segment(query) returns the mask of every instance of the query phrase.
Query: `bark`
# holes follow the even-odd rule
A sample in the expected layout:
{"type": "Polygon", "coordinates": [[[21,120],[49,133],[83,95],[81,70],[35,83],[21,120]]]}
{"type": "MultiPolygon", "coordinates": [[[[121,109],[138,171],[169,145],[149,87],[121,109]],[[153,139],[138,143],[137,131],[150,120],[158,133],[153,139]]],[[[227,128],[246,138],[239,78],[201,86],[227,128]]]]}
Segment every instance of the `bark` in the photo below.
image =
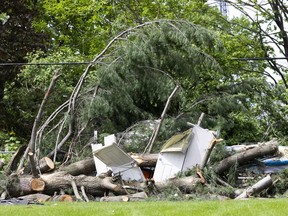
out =
{"type": "Polygon", "coordinates": [[[87,158],[89,159],[82,160],[71,164],[65,167],[60,168],[60,171],[63,171],[71,175],[76,176],[82,174],[87,175],[92,173],[96,171],[94,159],[92,158],[87,158]]]}
{"type": "Polygon", "coordinates": [[[247,189],[241,194],[234,199],[240,199],[247,198],[258,193],[267,188],[271,186],[273,183],[271,178],[270,175],[269,175],[262,179],[251,187],[247,189]]]}
{"type": "Polygon", "coordinates": [[[276,140],[272,140],[272,141],[262,144],[264,145],[259,145],[259,147],[256,147],[252,149],[247,150],[247,151],[235,154],[219,162],[219,164],[215,165],[212,169],[218,174],[220,174],[227,170],[236,163],[241,164],[248,162],[256,158],[258,158],[267,155],[271,155],[275,154],[278,150],[278,144],[276,140]]]}
{"type": "Polygon", "coordinates": [[[148,197],[146,193],[145,192],[142,192],[138,193],[126,195],[118,196],[112,196],[102,197],[100,200],[100,202],[120,202],[137,201],[143,201],[148,197]]]}
{"type": "Polygon", "coordinates": [[[157,162],[158,156],[158,154],[137,154],[133,153],[129,155],[136,161],[136,162],[139,167],[155,167],[157,162]]]}

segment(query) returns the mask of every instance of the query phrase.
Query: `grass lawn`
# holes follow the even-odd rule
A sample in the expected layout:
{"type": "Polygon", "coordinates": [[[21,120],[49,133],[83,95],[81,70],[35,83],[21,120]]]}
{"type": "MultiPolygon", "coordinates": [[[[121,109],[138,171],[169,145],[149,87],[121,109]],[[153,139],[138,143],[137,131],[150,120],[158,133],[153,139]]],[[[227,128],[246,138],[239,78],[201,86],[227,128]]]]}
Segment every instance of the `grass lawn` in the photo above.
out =
{"type": "Polygon", "coordinates": [[[164,202],[160,201],[138,202],[115,203],[93,202],[88,203],[80,202],[67,203],[53,202],[46,203],[43,205],[18,205],[0,206],[0,215],[7,216],[13,215],[26,216],[40,215],[63,216],[67,215],[72,216],[78,216],[87,215],[91,216],[96,215],[103,216],[107,215],[130,216],[152,216],[157,215],[162,216],[171,215],[175,216],[181,215],[185,216],[190,215],[202,216],[219,215],[227,216],[229,215],[233,216],[237,215],[246,216],[250,216],[261,215],[265,216],[276,215],[274,216],[288,215],[287,208],[288,199],[255,199],[253,200],[244,200],[240,201],[236,200],[222,201],[192,201],[164,202]]]}

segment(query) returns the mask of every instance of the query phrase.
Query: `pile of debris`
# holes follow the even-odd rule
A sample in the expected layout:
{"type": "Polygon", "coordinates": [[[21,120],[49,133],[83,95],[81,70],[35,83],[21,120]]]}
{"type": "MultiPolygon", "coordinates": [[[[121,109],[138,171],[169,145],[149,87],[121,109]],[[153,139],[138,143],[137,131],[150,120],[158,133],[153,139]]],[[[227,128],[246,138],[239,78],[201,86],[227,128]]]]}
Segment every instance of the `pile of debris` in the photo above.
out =
{"type": "Polygon", "coordinates": [[[165,143],[159,154],[127,154],[118,146],[114,135],[109,136],[104,139],[104,145],[96,143],[92,144],[93,157],[56,169],[54,164],[50,158],[46,157],[41,160],[38,167],[40,174],[38,178],[20,173],[10,175],[5,181],[6,186],[1,196],[2,201],[8,199],[15,198],[29,202],[58,201],[132,201],[142,201],[149,197],[161,198],[160,194],[167,190],[176,189],[178,197],[180,192],[182,197],[193,197],[189,195],[197,192],[197,188],[210,188],[217,185],[226,187],[233,191],[227,198],[242,199],[257,195],[265,189],[269,190],[278,181],[272,179],[272,175],[286,169],[288,165],[287,155],[288,149],[278,145],[277,140],[251,145],[242,145],[225,147],[227,157],[213,164],[209,162],[213,148],[221,141],[214,132],[202,128],[198,125],[194,125],[190,129],[180,134],[176,134],[165,143]],[[228,181],[231,176],[231,169],[237,169],[233,175],[238,184],[231,185],[228,181]],[[190,172],[190,176],[182,176],[178,173],[190,172]],[[214,175],[214,182],[209,178],[214,175]]]}

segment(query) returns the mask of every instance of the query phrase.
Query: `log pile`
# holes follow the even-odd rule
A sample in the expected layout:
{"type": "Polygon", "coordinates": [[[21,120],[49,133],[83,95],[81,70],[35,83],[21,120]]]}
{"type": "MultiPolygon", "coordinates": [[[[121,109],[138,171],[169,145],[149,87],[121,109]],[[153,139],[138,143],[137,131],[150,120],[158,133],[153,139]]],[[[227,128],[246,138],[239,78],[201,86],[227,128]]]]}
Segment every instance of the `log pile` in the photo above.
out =
{"type": "MultiPolygon", "coordinates": [[[[267,175],[252,185],[243,188],[240,194],[238,188],[227,183],[227,172],[236,164],[239,166],[244,165],[256,159],[264,156],[277,154],[278,150],[278,146],[277,141],[273,140],[272,141],[255,146],[236,153],[212,165],[206,163],[209,159],[205,159],[206,166],[201,165],[197,166],[192,176],[180,177],[174,177],[162,182],[154,182],[153,179],[147,179],[146,182],[131,182],[123,181],[119,175],[111,176],[111,174],[96,176],[95,162],[93,158],[88,158],[56,169],[52,160],[47,157],[41,159],[37,168],[40,176],[36,178],[31,175],[12,172],[14,165],[9,167],[9,179],[5,190],[2,194],[1,198],[16,198],[25,200],[38,202],[55,201],[94,201],[98,199],[102,202],[114,202],[143,201],[149,196],[158,196],[165,191],[169,191],[172,188],[182,194],[194,194],[198,186],[209,188],[211,187],[209,179],[203,170],[208,170],[216,175],[216,180],[219,185],[223,185],[230,188],[235,191],[233,199],[241,199],[256,196],[263,190],[272,186],[273,182],[271,175],[267,175]]],[[[140,168],[155,167],[158,158],[158,154],[129,154],[137,163],[140,168]]],[[[246,179],[242,175],[242,179],[246,179]]]]}

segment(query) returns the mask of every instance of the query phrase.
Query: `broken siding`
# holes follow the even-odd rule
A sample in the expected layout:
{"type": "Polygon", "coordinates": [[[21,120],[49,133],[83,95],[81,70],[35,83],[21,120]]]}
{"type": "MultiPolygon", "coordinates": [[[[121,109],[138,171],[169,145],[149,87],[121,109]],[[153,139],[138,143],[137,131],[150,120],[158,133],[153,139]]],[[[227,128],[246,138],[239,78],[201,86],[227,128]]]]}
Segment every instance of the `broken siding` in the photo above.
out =
{"type": "Polygon", "coordinates": [[[214,137],[211,132],[198,126],[194,126],[192,130],[185,131],[182,135],[176,135],[174,136],[166,142],[161,152],[157,161],[153,178],[154,178],[155,182],[160,182],[173,177],[179,172],[184,171],[191,168],[197,164],[200,164],[210,144],[214,137]],[[181,141],[181,144],[177,143],[181,141]],[[174,139],[175,143],[172,142],[174,139]]]}

